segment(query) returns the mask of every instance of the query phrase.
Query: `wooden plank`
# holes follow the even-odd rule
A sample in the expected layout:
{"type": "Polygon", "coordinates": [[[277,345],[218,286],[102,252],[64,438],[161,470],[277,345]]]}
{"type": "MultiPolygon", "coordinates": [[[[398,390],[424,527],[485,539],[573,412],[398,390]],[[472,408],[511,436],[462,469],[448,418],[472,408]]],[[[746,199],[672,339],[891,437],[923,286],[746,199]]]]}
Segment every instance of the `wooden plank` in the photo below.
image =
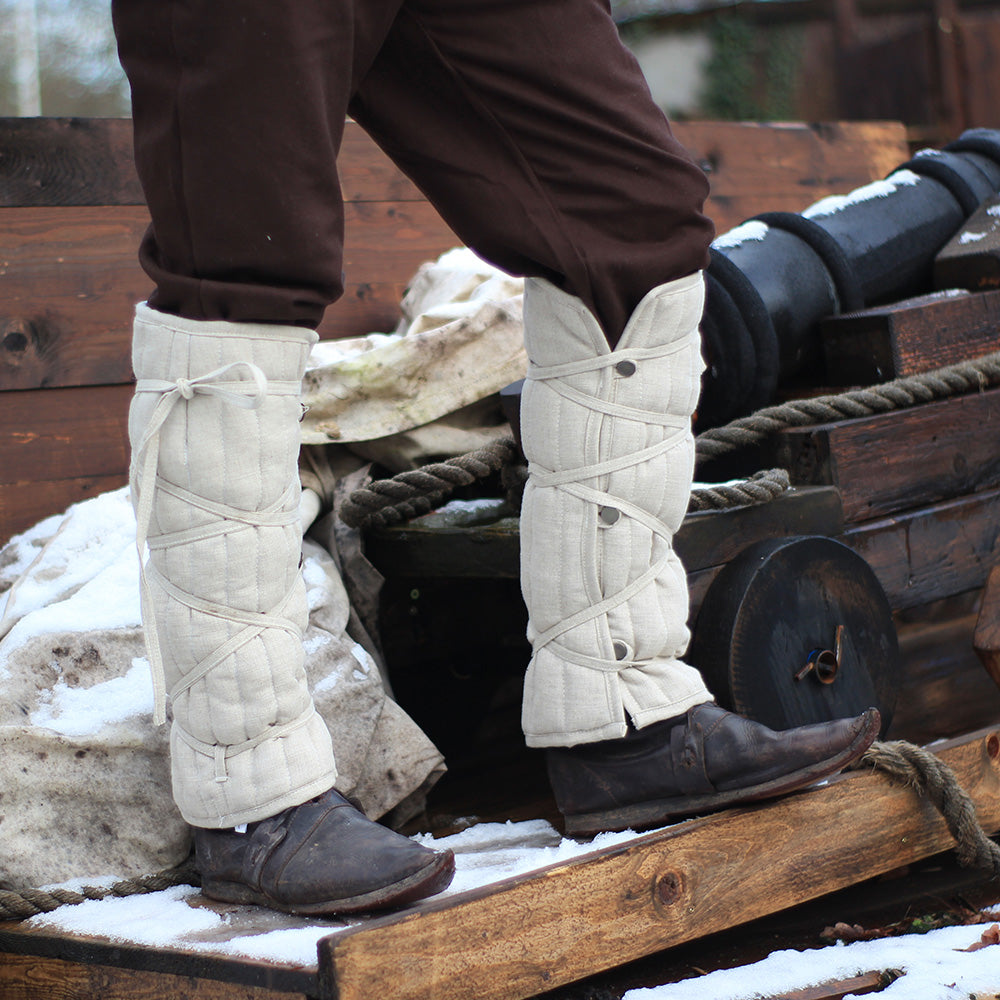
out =
{"type": "Polygon", "coordinates": [[[868,385],[932,370],[995,351],[1000,347],[1000,292],[986,292],[981,294],[938,293],[826,319],[820,325],[828,383],[835,385],[868,385]]]}
{"type": "MultiPolygon", "coordinates": [[[[147,297],[152,285],[135,260],[138,246],[149,219],[144,207],[31,208],[0,208],[0,390],[125,382],[131,377],[130,342],[133,305],[147,297]]],[[[347,249],[343,263],[349,279],[342,299],[327,311],[319,332],[324,339],[392,331],[398,323],[402,293],[420,264],[456,244],[457,240],[427,202],[389,202],[346,206],[347,249]]]]}
{"type": "Polygon", "coordinates": [[[0,484],[76,479],[85,476],[114,476],[128,469],[127,413],[132,394],[131,385],[118,385],[96,389],[80,388],[5,393],[0,408],[0,484]]]}
{"type": "MultiPolygon", "coordinates": [[[[0,207],[92,205],[97,206],[146,204],[133,163],[132,124],[130,119],[60,118],[0,118],[0,207]]],[[[344,201],[425,201],[424,197],[353,120],[347,122],[338,164],[344,201]]]]}
{"type": "MultiPolygon", "coordinates": [[[[519,525],[516,518],[505,518],[490,524],[466,527],[445,524],[440,517],[432,513],[400,526],[371,531],[366,537],[366,555],[385,576],[471,578],[494,577],[516,579],[519,575],[519,525]]],[[[674,539],[675,548],[687,570],[692,571],[725,563],[753,541],[793,534],[838,534],[844,524],[837,490],[825,486],[792,491],[765,505],[688,514],[674,539]]]]}
{"type": "MultiPolygon", "coordinates": [[[[326,997],[355,1000],[369,997],[514,1000],[552,989],[582,977],[776,911],[904,865],[950,846],[950,836],[932,806],[913,792],[872,773],[854,773],[809,791],[758,807],[730,811],[684,823],[607,850],[423,906],[414,911],[376,920],[320,942],[320,981],[326,997]]],[[[990,831],[1000,828],[1000,738],[991,730],[936,749],[973,798],[983,826],[990,831]]]]}
{"type": "Polygon", "coordinates": [[[763,446],[759,467],[779,466],[788,469],[794,484],[834,484],[840,489],[846,522],[856,522],[1000,485],[1000,458],[996,428],[1000,427],[1000,389],[993,389],[882,414],[780,432],[763,446]]]}
{"type": "Polygon", "coordinates": [[[0,206],[95,205],[144,204],[143,194],[134,170],[131,121],[123,119],[47,118],[0,118],[0,206]]]}
{"type": "Polygon", "coordinates": [[[77,207],[69,208],[0,208],[0,261],[4,273],[0,294],[0,390],[61,386],[122,383],[131,378],[130,343],[131,319],[135,303],[146,298],[152,285],[137,265],[136,252],[149,218],[144,207],[77,207]]]}
{"type": "Polygon", "coordinates": [[[996,195],[983,203],[937,255],[934,262],[933,281],[936,288],[964,288],[976,290],[1000,289],[1000,195],[996,195]]]}
{"type": "Polygon", "coordinates": [[[0,396],[0,545],[12,534],[66,508],[69,504],[125,483],[128,467],[127,412],[132,393],[131,385],[8,392],[0,396]]]}
{"type": "Polygon", "coordinates": [[[983,665],[991,678],[996,684],[1000,686],[1000,562],[990,572],[982,597],[982,603],[973,638],[973,646],[983,665]]]}
{"type": "Polygon", "coordinates": [[[815,124],[787,123],[768,125],[733,122],[678,122],[671,125],[676,136],[708,173],[711,184],[711,195],[706,209],[721,233],[764,211],[800,211],[827,195],[845,193],[883,177],[909,158],[904,126],[897,122],[842,122],[815,124]]]}
{"type": "Polygon", "coordinates": [[[83,476],[78,478],[9,484],[0,484],[0,548],[13,536],[30,528],[48,516],[60,513],[72,504],[94,497],[104,492],[120,488],[127,483],[127,471],[105,476],[83,476]]]}
{"type": "Polygon", "coordinates": [[[916,607],[941,598],[977,589],[984,585],[991,568],[1000,556],[1000,489],[981,493],[849,527],[840,539],[863,557],[873,569],[895,610],[916,607]]]}
{"type": "Polygon", "coordinates": [[[831,981],[815,986],[771,996],[763,1000],[843,1000],[848,996],[858,996],[881,992],[899,976],[895,971],[873,971],[843,980],[831,981]]]}
{"type": "Polygon", "coordinates": [[[901,660],[901,682],[888,739],[902,739],[921,744],[934,739],[953,737],[993,724],[1000,718],[1000,691],[984,670],[972,647],[975,612],[940,618],[937,606],[922,606],[909,616],[897,614],[897,630],[901,660]]]}
{"type": "Polygon", "coordinates": [[[6,1000],[169,1000],[288,1000],[293,997],[307,997],[303,991],[277,991],[271,988],[223,982],[188,975],[117,968],[110,965],[81,964],[54,957],[0,953],[0,995],[6,1000]]]}
{"type": "MultiPolygon", "coordinates": [[[[903,125],[893,122],[853,122],[810,125],[712,122],[677,122],[672,127],[678,139],[711,174],[716,218],[721,230],[737,224],[747,215],[791,204],[793,212],[828,194],[841,193],[886,175],[908,157],[903,125]]],[[[131,121],[123,119],[0,118],[0,206],[139,205],[145,202],[132,165],[131,121]]],[[[347,121],[338,166],[345,201],[424,201],[424,197],[354,121],[347,121]]]]}
{"type": "Polygon", "coordinates": [[[962,23],[961,42],[965,73],[963,93],[966,104],[967,122],[988,127],[1000,127],[1000,117],[997,112],[996,94],[1000,91],[1000,21],[994,11],[987,9],[979,11],[967,7],[962,10],[962,23]]]}

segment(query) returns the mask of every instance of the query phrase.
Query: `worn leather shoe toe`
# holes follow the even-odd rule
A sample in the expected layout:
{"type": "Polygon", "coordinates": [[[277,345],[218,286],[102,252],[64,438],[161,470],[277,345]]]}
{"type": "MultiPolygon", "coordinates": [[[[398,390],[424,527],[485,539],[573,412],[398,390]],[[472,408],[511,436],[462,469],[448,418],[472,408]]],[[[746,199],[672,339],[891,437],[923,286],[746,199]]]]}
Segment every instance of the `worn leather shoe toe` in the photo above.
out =
{"type": "Polygon", "coordinates": [[[623,739],[547,750],[549,779],[569,834],[588,835],[603,831],[647,828],[674,819],[776,796],[810,785],[837,772],[861,756],[879,734],[880,716],[874,708],[853,719],[844,719],[778,732],[707,702],[690,709],[685,715],[653,724],[641,730],[631,729],[623,739]]]}
{"type": "Polygon", "coordinates": [[[450,850],[433,851],[372,821],[334,789],[270,818],[249,824],[245,830],[194,828],[196,863],[202,878],[202,893],[212,898],[230,902],[255,904],[290,913],[309,914],[343,914],[397,907],[440,892],[450,884],[454,873],[454,856],[450,850]]]}

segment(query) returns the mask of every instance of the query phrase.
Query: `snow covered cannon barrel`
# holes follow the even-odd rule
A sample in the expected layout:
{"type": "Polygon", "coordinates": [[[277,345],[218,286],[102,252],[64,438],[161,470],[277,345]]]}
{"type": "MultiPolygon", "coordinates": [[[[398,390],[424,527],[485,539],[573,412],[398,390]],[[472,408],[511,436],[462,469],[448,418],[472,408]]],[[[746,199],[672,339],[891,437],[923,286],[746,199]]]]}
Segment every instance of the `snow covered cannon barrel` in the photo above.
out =
{"type": "Polygon", "coordinates": [[[698,415],[698,430],[719,425],[770,403],[779,380],[818,360],[817,323],[825,317],[911,296],[929,289],[934,257],[982,202],[1000,191],[1000,131],[974,128],[942,150],[922,150],[887,177],[842,196],[824,198],[800,214],[780,212],[762,214],[719,236],[713,244],[702,330],[707,367],[698,415]]]}

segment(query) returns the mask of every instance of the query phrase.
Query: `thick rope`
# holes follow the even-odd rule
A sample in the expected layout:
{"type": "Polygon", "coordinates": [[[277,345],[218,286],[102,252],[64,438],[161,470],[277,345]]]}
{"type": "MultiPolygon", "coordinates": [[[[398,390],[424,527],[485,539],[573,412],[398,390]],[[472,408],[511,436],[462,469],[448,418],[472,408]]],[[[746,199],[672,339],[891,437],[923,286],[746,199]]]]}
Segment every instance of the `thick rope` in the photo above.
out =
{"type": "Polygon", "coordinates": [[[705,431],[696,438],[696,462],[700,463],[760,442],[777,431],[893,411],[973,391],[981,391],[1000,382],[1000,351],[923,374],[905,377],[883,384],[842,393],[792,401],[763,409],[718,428],[705,431]]]}
{"type": "Polygon", "coordinates": [[[738,507],[762,504],[774,499],[790,488],[790,480],[788,472],[783,469],[770,469],[757,472],[748,479],[732,483],[719,484],[692,490],[688,508],[688,512],[729,509],[738,507]]]}
{"type": "Polygon", "coordinates": [[[199,875],[189,861],[181,866],[156,873],[119,881],[106,888],[83,886],[79,892],[62,888],[49,890],[29,889],[18,891],[0,890],[0,920],[23,920],[41,913],[50,912],[64,905],[75,905],[88,900],[101,900],[111,896],[121,897],[156,892],[178,885],[200,886],[201,882],[199,875]]]}
{"type": "Polygon", "coordinates": [[[518,453],[512,437],[503,437],[478,450],[445,461],[398,474],[390,479],[375,481],[369,487],[353,492],[340,510],[340,517],[349,527],[362,528],[385,526],[408,520],[428,512],[457,487],[469,485],[500,470],[514,461],[518,453]]]}
{"type": "MultiPolygon", "coordinates": [[[[377,481],[351,494],[341,511],[341,519],[351,527],[362,529],[387,526],[412,519],[433,510],[455,486],[468,485],[499,470],[507,501],[514,510],[519,510],[527,477],[527,467],[514,460],[517,452],[512,440],[504,437],[483,449],[450,460],[400,474],[390,479],[377,481]]],[[[688,512],[728,509],[768,502],[790,488],[788,472],[779,468],[757,472],[747,480],[695,489],[691,494],[688,512]]]]}
{"type": "MultiPolygon", "coordinates": [[[[893,411],[974,391],[1000,383],[1000,351],[979,358],[875,386],[770,406],[721,427],[705,431],[695,439],[696,464],[757,443],[781,430],[893,411]]],[[[511,438],[502,438],[477,451],[376,482],[352,494],[340,513],[345,523],[354,528],[380,527],[399,523],[429,512],[457,487],[467,485],[500,471],[509,503],[518,510],[527,472],[517,461],[518,451],[511,438]]],[[[745,482],[693,491],[690,511],[718,510],[767,502],[788,488],[787,476],[780,469],[758,473],[745,482]]]]}
{"type": "Polygon", "coordinates": [[[1000,847],[986,836],[977,818],[974,802],[960,785],[952,769],[932,753],[914,744],[903,741],[874,742],[852,769],[868,766],[880,771],[926,795],[944,819],[956,843],[956,853],[959,863],[964,867],[981,869],[992,878],[1000,878],[1000,847]]]}

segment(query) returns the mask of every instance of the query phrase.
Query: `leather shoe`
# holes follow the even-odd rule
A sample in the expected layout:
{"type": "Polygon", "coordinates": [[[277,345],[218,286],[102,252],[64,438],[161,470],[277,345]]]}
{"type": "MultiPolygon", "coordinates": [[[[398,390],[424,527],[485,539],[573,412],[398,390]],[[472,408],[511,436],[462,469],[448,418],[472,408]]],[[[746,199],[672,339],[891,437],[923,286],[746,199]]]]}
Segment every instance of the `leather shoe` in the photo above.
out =
{"type": "Polygon", "coordinates": [[[454,873],[454,854],[449,850],[433,851],[370,820],[334,789],[322,795],[269,818],[247,825],[245,833],[230,829],[194,828],[196,864],[202,878],[202,892],[211,898],[230,902],[256,904],[285,912],[310,915],[351,913],[397,907],[440,892],[450,884],[454,873]]]}
{"type": "Polygon", "coordinates": [[[828,777],[860,757],[878,735],[881,717],[873,707],[854,719],[836,720],[778,732],[706,702],[689,710],[685,715],[658,722],[639,730],[633,728],[621,739],[547,750],[549,778],[569,834],[587,836],[604,831],[647,828],[677,818],[715,811],[725,807],[781,795],[828,777]]]}

